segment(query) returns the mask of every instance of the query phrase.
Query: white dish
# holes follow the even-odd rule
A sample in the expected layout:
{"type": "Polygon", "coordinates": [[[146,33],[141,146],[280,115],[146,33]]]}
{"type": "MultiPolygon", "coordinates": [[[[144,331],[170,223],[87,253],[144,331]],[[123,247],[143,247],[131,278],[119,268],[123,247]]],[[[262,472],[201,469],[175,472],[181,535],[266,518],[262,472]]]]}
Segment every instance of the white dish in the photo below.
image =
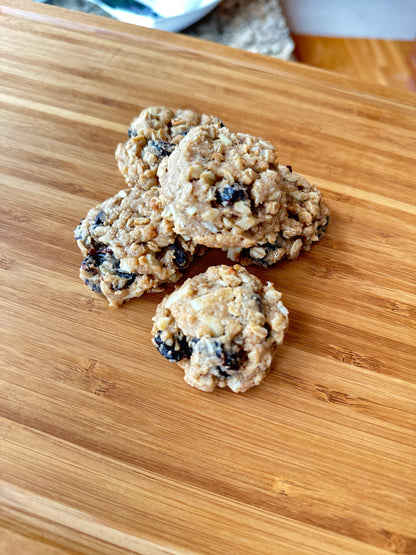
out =
{"type": "Polygon", "coordinates": [[[175,32],[179,31],[188,27],[206,15],[219,4],[222,0],[202,0],[198,8],[178,16],[164,18],[152,12],[133,0],[90,0],[95,4],[115,18],[121,21],[147,27],[166,31],[175,32]]]}

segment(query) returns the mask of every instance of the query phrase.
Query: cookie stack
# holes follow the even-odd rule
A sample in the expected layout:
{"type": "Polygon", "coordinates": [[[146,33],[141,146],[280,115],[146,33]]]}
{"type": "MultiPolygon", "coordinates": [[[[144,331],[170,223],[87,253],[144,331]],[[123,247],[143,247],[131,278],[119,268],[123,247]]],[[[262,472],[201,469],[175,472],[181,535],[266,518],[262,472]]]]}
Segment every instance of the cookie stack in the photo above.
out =
{"type": "Polygon", "coordinates": [[[243,391],[262,380],[270,364],[269,357],[260,350],[266,348],[269,355],[282,339],[287,323],[287,313],[280,301],[280,295],[269,283],[265,288],[240,265],[256,264],[267,267],[283,259],[293,259],[321,238],[327,226],[329,212],[318,189],[293,172],[290,166],[278,165],[275,148],[265,140],[245,134],[231,132],[218,118],[185,110],[172,111],[162,107],[152,107],[143,111],[130,125],[127,142],[116,147],[116,161],[128,187],[89,211],[75,231],[75,237],[84,256],[79,275],[91,289],[106,296],[111,306],[117,306],[148,291],[158,291],[166,282],[176,282],[195,257],[203,253],[207,247],[223,249],[236,265],[211,268],[206,273],[189,280],[170,296],[178,295],[175,301],[164,300],[155,318],[154,342],[160,352],[170,360],[181,361],[188,383],[205,390],[227,385],[235,391],[243,391]],[[199,332],[176,330],[184,311],[189,316],[201,304],[196,298],[209,294],[208,308],[216,304],[222,316],[216,325],[214,315],[201,309],[193,320],[203,319],[199,332]],[[258,343],[240,327],[245,326],[257,330],[258,343]],[[269,307],[274,294],[277,312],[269,307]],[[178,292],[188,291],[179,303],[178,292]],[[229,318],[222,313],[225,302],[229,318]],[[241,319],[240,326],[233,325],[241,319]]]}

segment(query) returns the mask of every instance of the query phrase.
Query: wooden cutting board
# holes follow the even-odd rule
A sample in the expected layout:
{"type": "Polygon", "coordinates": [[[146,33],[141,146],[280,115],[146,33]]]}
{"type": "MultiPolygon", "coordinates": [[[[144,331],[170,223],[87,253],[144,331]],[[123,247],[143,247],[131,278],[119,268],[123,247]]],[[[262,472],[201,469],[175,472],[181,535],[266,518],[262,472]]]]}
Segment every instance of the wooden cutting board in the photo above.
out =
{"type": "MultiPolygon", "coordinates": [[[[22,0],[0,1],[1,51],[0,109],[1,113],[1,326],[0,448],[1,553],[224,553],[241,554],[416,553],[416,497],[415,214],[416,96],[361,84],[338,75],[176,35],[161,33],[22,0]],[[163,293],[147,295],[118,309],[109,309],[105,299],[89,291],[77,277],[81,256],[72,237],[73,229],[89,208],[124,187],[113,157],[116,144],[125,139],[129,122],[147,105],[162,105],[216,114],[231,128],[263,136],[277,145],[281,163],[290,164],[320,187],[333,213],[326,237],[297,260],[265,270],[253,267],[254,274],[277,285],[290,312],[290,329],[264,384],[241,395],[223,389],[207,395],[184,384],[182,370],[161,357],[150,342],[151,318],[163,293]]],[[[188,276],[227,260],[221,253],[212,251],[193,266],[188,276]]]]}

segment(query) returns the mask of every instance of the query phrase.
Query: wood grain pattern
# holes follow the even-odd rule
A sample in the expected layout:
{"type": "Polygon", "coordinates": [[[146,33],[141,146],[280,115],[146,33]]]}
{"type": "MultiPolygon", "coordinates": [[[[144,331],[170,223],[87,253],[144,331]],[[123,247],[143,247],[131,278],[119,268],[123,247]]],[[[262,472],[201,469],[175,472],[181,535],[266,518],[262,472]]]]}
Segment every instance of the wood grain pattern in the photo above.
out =
{"type": "MultiPolygon", "coordinates": [[[[0,479],[2,545],[16,551],[51,553],[303,553],[415,553],[416,289],[414,180],[416,113],[415,97],[382,87],[356,84],[345,77],[184,37],[147,30],[20,0],[0,1],[1,78],[0,82],[1,170],[1,294],[0,479]],[[125,137],[128,123],[144,106],[159,104],[215,113],[230,127],[264,136],[279,146],[280,159],[321,186],[333,214],[325,239],[296,261],[253,273],[277,284],[290,311],[290,329],[265,383],[241,396],[222,390],[209,395],[190,388],[182,381],[182,370],[161,358],[150,343],[151,318],[163,294],[150,294],[115,311],[77,279],[80,257],[71,232],[85,211],[123,186],[114,161],[114,146],[125,137]]],[[[192,268],[190,276],[226,259],[213,250],[192,268]]]]}
{"type": "Polygon", "coordinates": [[[416,91],[416,83],[413,76],[410,60],[412,45],[412,41],[400,41],[390,40],[342,38],[300,35],[293,35],[296,58],[300,61],[320,68],[342,73],[367,83],[387,85],[405,91],[416,91]]]}

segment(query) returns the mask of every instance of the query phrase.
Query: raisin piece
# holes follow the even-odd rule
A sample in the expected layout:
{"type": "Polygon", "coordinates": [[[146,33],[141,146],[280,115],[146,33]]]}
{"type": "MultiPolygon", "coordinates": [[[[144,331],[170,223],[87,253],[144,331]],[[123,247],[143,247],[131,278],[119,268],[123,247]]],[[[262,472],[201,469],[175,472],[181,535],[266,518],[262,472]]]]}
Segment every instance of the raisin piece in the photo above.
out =
{"type": "Polygon", "coordinates": [[[238,352],[233,353],[225,351],[224,354],[224,365],[226,369],[234,370],[238,370],[238,369],[240,365],[240,356],[238,352]]]}
{"type": "Polygon", "coordinates": [[[116,274],[120,279],[119,282],[121,281],[121,283],[119,283],[115,286],[113,286],[113,290],[120,290],[124,289],[128,287],[133,283],[136,278],[136,274],[132,273],[125,272],[118,270],[117,269],[116,274]]]}
{"type": "Polygon", "coordinates": [[[166,141],[149,141],[148,145],[149,145],[150,150],[159,158],[163,158],[170,155],[176,146],[166,141]]]}
{"type": "Polygon", "coordinates": [[[246,190],[242,186],[237,183],[233,183],[235,184],[227,186],[224,189],[216,191],[216,196],[217,202],[225,206],[230,206],[239,201],[246,199],[247,195],[246,190]]]}
{"type": "Polygon", "coordinates": [[[290,165],[286,165],[286,166],[290,173],[292,173],[292,166],[290,165]]]}
{"type": "Polygon", "coordinates": [[[174,243],[169,248],[174,251],[174,260],[179,270],[185,269],[188,264],[189,260],[188,254],[183,247],[180,242],[178,238],[176,238],[174,243]]]}
{"type": "Polygon", "coordinates": [[[222,377],[226,378],[230,377],[231,374],[228,373],[220,367],[217,367],[218,374],[222,377]]]}
{"type": "Polygon", "coordinates": [[[173,361],[178,361],[184,358],[189,358],[192,354],[192,348],[189,344],[186,337],[184,336],[182,332],[173,338],[173,345],[167,345],[161,338],[161,330],[153,338],[158,351],[166,358],[173,361]]]}
{"type": "Polygon", "coordinates": [[[105,220],[106,216],[104,212],[102,211],[100,211],[97,215],[93,225],[93,229],[94,228],[105,224],[105,220]]]}
{"type": "Polygon", "coordinates": [[[267,333],[266,339],[267,338],[269,338],[271,334],[271,329],[270,325],[266,322],[263,327],[266,329],[267,333]]]}
{"type": "Polygon", "coordinates": [[[241,355],[239,350],[235,349],[227,350],[224,345],[217,341],[215,341],[215,352],[221,364],[217,366],[216,369],[221,376],[226,377],[231,376],[230,371],[237,370],[239,369],[241,361],[241,355]]]}
{"type": "Polygon", "coordinates": [[[95,292],[100,293],[102,292],[100,287],[99,285],[94,283],[90,280],[86,279],[84,282],[91,290],[95,292]]]}
{"type": "Polygon", "coordinates": [[[117,267],[119,262],[114,256],[110,248],[101,246],[100,248],[92,248],[82,262],[81,266],[84,270],[94,274],[98,273],[98,268],[103,264],[106,259],[110,258],[113,264],[117,267]]]}
{"type": "Polygon", "coordinates": [[[91,255],[87,255],[83,260],[81,264],[81,267],[86,271],[94,274],[98,272],[98,267],[104,262],[105,254],[103,253],[96,253],[91,255]]]}

